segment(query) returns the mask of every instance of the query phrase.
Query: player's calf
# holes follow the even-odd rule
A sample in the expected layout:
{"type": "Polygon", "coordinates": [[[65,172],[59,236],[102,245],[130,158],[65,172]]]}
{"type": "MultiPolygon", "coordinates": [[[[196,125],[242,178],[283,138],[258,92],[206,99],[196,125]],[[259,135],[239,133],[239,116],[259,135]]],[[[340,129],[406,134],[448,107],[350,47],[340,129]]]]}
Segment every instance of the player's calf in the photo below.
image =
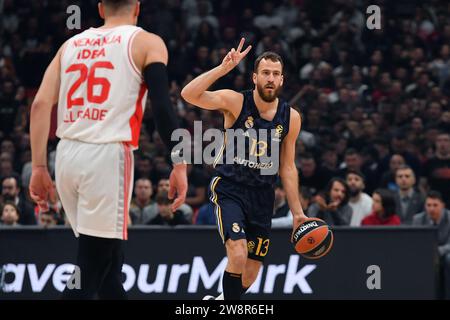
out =
{"type": "Polygon", "coordinates": [[[258,275],[261,265],[262,267],[262,262],[249,258],[248,257],[245,267],[242,278],[242,284],[244,293],[255,281],[258,275]]]}
{"type": "Polygon", "coordinates": [[[244,272],[247,259],[247,247],[246,240],[243,239],[239,240],[233,240],[229,239],[226,243],[226,250],[227,254],[228,262],[226,269],[227,271],[232,273],[241,274],[244,272]]]}
{"type": "Polygon", "coordinates": [[[225,300],[240,300],[242,292],[242,274],[245,268],[246,263],[247,259],[247,249],[246,240],[243,239],[239,240],[233,240],[229,239],[226,243],[226,247],[228,262],[226,269],[223,276],[223,292],[225,300]]]}

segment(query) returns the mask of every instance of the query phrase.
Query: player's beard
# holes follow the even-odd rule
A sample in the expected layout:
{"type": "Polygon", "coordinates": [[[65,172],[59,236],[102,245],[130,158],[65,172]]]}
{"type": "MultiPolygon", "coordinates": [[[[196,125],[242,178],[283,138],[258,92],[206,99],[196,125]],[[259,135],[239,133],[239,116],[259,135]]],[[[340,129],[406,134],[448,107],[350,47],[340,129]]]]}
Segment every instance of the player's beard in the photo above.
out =
{"type": "Polygon", "coordinates": [[[276,87],[275,85],[270,85],[273,86],[272,92],[268,91],[267,91],[266,87],[269,85],[263,86],[258,84],[256,85],[258,93],[262,100],[263,100],[266,102],[273,102],[278,96],[281,90],[281,86],[276,87]]]}

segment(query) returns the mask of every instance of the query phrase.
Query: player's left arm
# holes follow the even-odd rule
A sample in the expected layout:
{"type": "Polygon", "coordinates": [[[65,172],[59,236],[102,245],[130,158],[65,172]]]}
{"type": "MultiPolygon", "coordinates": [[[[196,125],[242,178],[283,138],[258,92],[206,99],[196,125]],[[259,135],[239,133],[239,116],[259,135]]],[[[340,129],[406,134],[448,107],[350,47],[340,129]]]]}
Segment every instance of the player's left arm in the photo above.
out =
{"type": "Polygon", "coordinates": [[[30,196],[39,206],[42,211],[48,211],[48,198],[54,202],[56,198],[52,180],[47,169],[47,143],[49,134],[52,108],[57,103],[59,94],[60,84],[60,61],[61,55],[64,45],[59,50],[46,70],[41,84],[32,104],[30,114],[30,138],[32,161],[32,173],[29,186],[30,196]]]}
{"type": "Polygon", "coordinates": [[[60,84],[60,60],[62,49],[61,47],[47,68],[40,86],[31,106],[30,117],[30,139],[32,155],[32,166],[47,166],[47,143],[49,134],[52,108],[57,103],[59,94],[60,84]]]}
{"type": "Polygon", "coordinates": [[[296,141],[301,128],[301,118],[299,114],[295,109],[291,108],[289,130],[288,134],[284,139],[281,147],[280,168],[279,173],[284,189],[286,193],[289,206],[293,216],[293,228],[294,230],[307,218],[302,209],[299,197],[299,187],[298,172],[295,163],[295,153],[296,141]]]}

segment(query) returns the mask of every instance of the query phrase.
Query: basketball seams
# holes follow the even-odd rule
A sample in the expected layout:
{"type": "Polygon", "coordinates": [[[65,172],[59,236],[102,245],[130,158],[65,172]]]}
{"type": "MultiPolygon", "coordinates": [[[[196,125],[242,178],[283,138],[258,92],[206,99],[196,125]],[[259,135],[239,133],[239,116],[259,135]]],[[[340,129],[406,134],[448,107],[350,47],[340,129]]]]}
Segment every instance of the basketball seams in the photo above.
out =
{"type": "MultiPolygon", "coordinates": [[[[303,240],[301,239],[306,239],[307,236],[312,232],[317,231],[315,230],[320,230],[321,228],[325,228],[329,229],[328,226],[329,225],[322,225],[309,231],[305,234],[302,237],[296,244],[295,246],[297,249],[297,244],[298,244],[303,240]]],[[[326,235],[325,238],[315,246],[308,249],[307,251],[303,252],[297,251],[300,253],[305,253],[315,249],[316,248],[321,244],[324,243],[322,242],[326,239],[326,235]]]]}
{"type": "MultiPolygon", "coordinates": [[[[333,234],[331,230],[329,230],[329,234],[331,235],[331,239],[329,244],[327,250],[320,255],[318,256],[307,256],[308,259],[317,259],[322,257],[326,255],[331,250],[334,240],[334,238],[333,234]]],[[[313,249],[309,251],[305,253],[305,254],[314,250],[315,249],[313,249]]],[[[323,243],[326,239],[325,237],[324,241],[320,242],[323,243]]],[[[327,236],[328,238],[328,235],[327,236]]]]}

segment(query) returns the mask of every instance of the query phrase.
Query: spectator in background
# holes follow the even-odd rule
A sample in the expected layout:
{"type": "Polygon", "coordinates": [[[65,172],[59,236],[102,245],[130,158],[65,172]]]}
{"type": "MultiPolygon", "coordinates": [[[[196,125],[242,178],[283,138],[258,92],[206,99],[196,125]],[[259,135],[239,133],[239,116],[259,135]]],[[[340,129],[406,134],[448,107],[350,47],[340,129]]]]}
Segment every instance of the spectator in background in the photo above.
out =
{"type": "Polygon", "coordinates": [[[322,55],[321,48],[317,46],[311,48],[309,61],[301,68],[299,73],[300,79],[305,80],[309,77],[313,70],[326,66],[326,62],[322,60],[322,55]]]}
{"type": "Polygon", "coordinates": [[[54,226],[58,224],[58,216],[57,212],[52,209],[49,210],[44,212],[41,212],[39,215],[39,225],[45,228],[48,228],[54,226]]]}
{"type": "Polygon", "coordinates": [[[393,154],[390,159],[389,162],[389,171],[385,172],[382,176],[381,178],[380,185],[382,188],[386,188],[390,190],[394,191],[398,190],[398,186],[396,183],[396,173],[397,169],[401,167],[406,165],[405,160],[403,156],[399,154],[393,154]]]}
{"type": "Polygon", "coordinates": [[[365,177],[365,185],[367,192],[371,192],[375,188],[376,184],[376,177],[370,169],[364,166],[363,159],[360,153],[356,149],[350,148],[345,151],[343,164],[341,164],[341,169],[338,175],[343,178],[345,178],[348,171],[350,170],[355,171],[359,171],[363,173],[365,177]]]}
{"type": "Polygon", "coordinates": [[[6,177],[2,180],[2,202],[6,202],[9,201],[15,204],[19,210],[20,214],[19,219],[19,224],[24,225],[36,225],[36,217],[35,217],[33,205],[25,199],[25,197],[21,194],[19,185],[18,178],[14,176],[10,176],[6,177]]]}
{"type": "Polygon", "coordinates": [[[13,155],[7,152],[1,152],[0,155],[0,179],[4,179],[6,177],[16,175],[18,174],[14,171],[13,159],[13,155]]]}
{"type": "MultiPolygon", "coordinates": [[[[306,187],[301,186],[299,192],[301,205],[304,212],[307,212],[312,202],[313,196],[313,195],[310,189],[306,187]]],[[[289,214],[291,214],[290,211],[289,214]]]]}
{"type": "Polygon", "coordinates": [[[421,226],[433,226],[437,227],[438,245],[438,252],[439,254],[441,271],[444,277],[443,285],[441,289],[445,299],[450,299],[450,212],[445,206],[442,195],[437,191],[431,191],[426,195],[425,206],[425,211],[415,215],[411,224],[421,226]]]}
{"type": "Polygon", "coordinates": [[[436,146],[436,150],[433,158],[428,161],[425,166],[425,176],[430,189],[433,190],[439,191],[443,196],[444,201],[447,207],[450,207],[450,133],[441,132],[437,135],[435,146],[436,146]]]}
{"type": "Polygon", "coordinates": [[[206,187],[208,183],[201,169],[191,164],[187,166],[188,182],[188,189],[185,203],[191,207],[194,211],[198,209],[206,200],[206,187]]]}
{"type": "Polygon", "coordinates": [[[323,167],[327,170],[332,173],[335,173],[338,169],[338,157],[337,152],[335,147],[331,146],[327,146],[323,152],[322,154],[321,161],[323,167]]]}
{"type": "Polygon", "coordinates": [[[152,201],[153,189],[150,179],[146,178],[141,178],[136,180],[134,190],[135,197],[132,200],[130,206],[130,217],[133,225],[141,225],[146,224],[157,215],[157,205],[152,201]]]}
{"type": "MultiPolygon", "coordinates": [[[[272,228],[281,228],[283,227],[292,228],[293,221],[293,217],[292,213],[288,207],[288,210],[284,216],[281,216],[272,218],[272,228]]],[[[309,207],[312,200],[312,195],[311,191],[307,188],[306,187],[303,187],[299,188],[299,197],[302,208],[304,212],[307,212],[309,207]]],[[[276,210],[279,212],[282,210],[276,210]]]]}
{"type": "MultiPolygon", "coordinates": [[[[400,15],[388,9],[392,1],[380,2],[381,12],[391,12],[392,16],[383,21],[381,30],[364,29],[364,15],[356,12],[370,3],[366,0],[358,4],[346,1],[327,1],[325,11],[321,2],[288,0],[262,3],[257,1],[224,1],[184,0],[180,1],[151,1],[140,8],[149,12],[140,19],[139,24],[153,30],[167,41],[170,59],[168,67],[171,84],[171,98],[185,127],[191,129],[192,121],[199,118],[180,97],[180,90],[192,77],[193,72],[199,72],[223,59],[229,48],[235,46],[242,35],[255,47],[269,48],[284,54],[288,65],[282,96],[299,106],[304,120],[298,143],[296,162],[300,168],[301,154],[313,153],[319,173],[323,166],[333,173],[326,180],[316,184],[314,193],[323,188],[336,171],[346,167],[359,170],[366,176],[365,192],[370,194],[378,187],[380,178],[389,168],[391,154],[400,154],[418,177],[427,178],[431,189],[440,190],[449,205],[448,157],[445,150],[445,138],[440,135],[450,132],[450,68],[449,61],[450,26],[446,20],[448,13],[448,2],[441,0],[426,4],[427,8],[436,18],[432,34],[424,33],[421,20],[412,15],[400,15]],[[361,164],[355,168],[350,162],[359,162],[354,155],[345,161],[344,152],[352,147],[361,152],[361,164]],[[377,157],[364,157],[364,148],[372,144],[377,151],[377,157]],[[372,167],[377,169],[377,175],[373,177],[372,167]]],[[[31,172],[29,156],[28,120],[29,100],[33,99],[40,78],[55,49],[59,47],[69,35],[77,32],[58,27],[65,21],[66,1],[41,1],[22,10],[20,1],[7,1],[4,6],[3,25],[0,31],[0,142],[5,141],[9,150],[13,140],[16,154],[0,153],[0,177],[22,173],[22,189],[26,190],[31,172]],[[43,12],[53,18],[47,21],[41,18],[43,12]]],[[[155,186],[168,172],[167,151],[153,125],[142,126],[140,150],[136,155],[135,179],[149,178],[155,186]]],[[[242,88],[251,77],[252,67],[247,63],[238,64],[237,70],[218,81],[218,89],[227,87],[242,88]]],[[[95,1],[81,1],[83,13],[82,26],[100,24],[95,1]]],[[[222,117],[212,116],[204,120],[204,128],[221,126],[222,117]]],[[[49,146],[49,169],[52,170],[52,156],[54,148],[49,146]]],[[[396,186],[393,171],[388,175],[390,186],[396,186]]],[[[144,119],[152,118],[151,112],[145,112],[144,119]]],[[[208,201],[195,203],[196,209],[208,201]]],[[[347,172],[343,170],[338,175],[344,178],[347,172]]],[[[207,170],[204,166],[198,166],[200,172],[207,170]]],[[[195,190],[191,197],[196,198],[195,190]]]]}
{"type": "Polygon", "coordinates": [[[286,193],[281,182],[282,181],[277,181],[275,189],[275,196],[273,212],[272,219],[272,227],[285,227],[292,226],[292,215],[289,208],[287,200],[286,193]]]}
{"type": "Polygon", "coordinates": [[[424,205],[424,198],[422,194],[414,188],[416,181],[415,174],[411,167],[403,165],[398,168],[395,174],[396,182],[398,189],[395,193],[396,208],[396,212],[401,220],[402,224],[411,224],[414,215],[418,213],[423,211],[424,205]]]}
{"type": "Polygon", "coordinates": [[[195,224],[198,225],[215,225],[217,222],[215,214],[215,207],[212,202],[213,201],[209,201],[200,207],[197,216],[195,220],[195,224]]]}
{"type": "Polygon", "coordinates": [[[316,197],[316,202],[311,205],[308,210],[308,216],[320,218],[330,225],[350,225],[352,217],[352,208],[347,204],[350,196],[350,191],[348,186],[342,178],[333,178],[328,184],[324,195],[320,195],[316,197]]]}
{"type": "Polygon", "coordinates": [[[171,207],[172,201],[168,198],[168,194],[165,190],[156,194],[156,201],[158,209],[157,215],[147,223],[150,225],[166,225],[171,226],[182,225],[186,225],[191,224],[185,217],[182,211],[178,210],[172,213],[171,207]]]}
{"type": "Polygon", "coordinates": [[[8,135],[13,132],[15,120],[21,103],[16,96],[16,87],[12,80],[6,80],[1,87],[0,94],[0,127],[4,134],[8,135]]]}
{"type": "Polygon", "coordinates": [[[143,155],[140,156],[136,154],[136,158],[135,176],[137,179],[142,178],[152,179],[154,177],[152,176],[153,164],[151,158],[147,156],[143,155]]]}
{"type": "Polygon", "coordinates": [[[20,216],[20,212],[17,206],[12,202],[7,202],[2,206],[1,217],[1,221],[3,226],[19,226],[20,224],[18,223],[20,216]]]}
{"type": "Polygon", "coordinates": [[[389,190],[385,189],[378,189],[374,191],[372,196],[373,204],[372,209],[372,213],[364,218],[360,224],[364,226],[371,225],[400,225],[401,223],[399,216],[396,214],[395,199],[393,192],[389,190]]]}
{"type": "Polygon", "coordinates": [[[351,221],[349,226],[360,226],[362,219],[372,212],[372,198],[366,193],[362,191],[365,189],[365,184],[364,182],[365,178],[363,174],[359,171],[349,170],[346,176],[346,181],[349,187],[350,193],[349,205],[352,209],[353,212],[351,221]]]}
{"type": "Polygon", "coordinates": [[[302,187],[307,187],[315,194],[323,188],[328,182],[331,178],[331,172],[327,169],[319,167],[316,162],[314,156],[310,153],[305,153],[298,156],[300,157],[299,180],[302,187]]]}

